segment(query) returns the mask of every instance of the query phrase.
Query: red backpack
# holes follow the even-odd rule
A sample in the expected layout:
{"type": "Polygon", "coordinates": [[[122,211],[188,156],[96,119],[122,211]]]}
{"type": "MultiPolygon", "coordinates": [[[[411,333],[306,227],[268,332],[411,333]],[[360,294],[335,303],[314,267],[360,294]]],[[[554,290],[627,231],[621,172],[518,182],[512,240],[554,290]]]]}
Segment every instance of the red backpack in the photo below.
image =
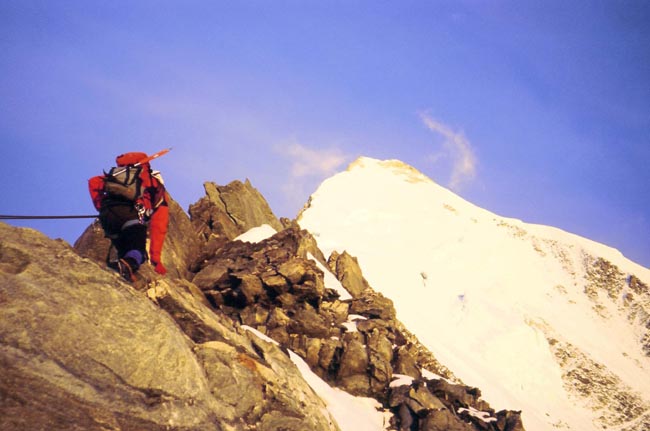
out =
{"type": "Polygon", "coordinates": [[[143,192],[141,175],[143,168],[141,164],[148,158],[147,153],[135,152],[121,154],[116,159],[117,167],[111,168],[109,172],[104,172],[104,191],[109,198],[134,202],[141,197],[143,192]]]}
{"type": "Polygon", "coordinates": [[[165,154],[171,150],[170,148],[158,152],[150,156],[142,152],[131,152],[122,154],[116,157],[116,161],[117,167],[113,167],[108,173],[104,171],[104,185],[103,190],[108,197],[118,200],[134,202],[142,196],[144,191],[142,175],[145,169],[149,169],[148,164],[151,160],[159,157],[165,154]]]}

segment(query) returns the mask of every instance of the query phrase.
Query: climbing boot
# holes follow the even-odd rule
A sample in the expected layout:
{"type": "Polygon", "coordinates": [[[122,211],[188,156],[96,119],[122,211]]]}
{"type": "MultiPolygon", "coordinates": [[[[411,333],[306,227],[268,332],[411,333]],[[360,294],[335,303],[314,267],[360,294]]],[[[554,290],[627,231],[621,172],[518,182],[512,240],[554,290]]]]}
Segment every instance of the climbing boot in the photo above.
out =
{"type": "Polygon", "coordinates": [[[118,271],[127,281],[132,282],[137,281],[133,270],[133,266],[129,263],[129,258],[118,259],[117,265],[118,267],[118,271]]]}

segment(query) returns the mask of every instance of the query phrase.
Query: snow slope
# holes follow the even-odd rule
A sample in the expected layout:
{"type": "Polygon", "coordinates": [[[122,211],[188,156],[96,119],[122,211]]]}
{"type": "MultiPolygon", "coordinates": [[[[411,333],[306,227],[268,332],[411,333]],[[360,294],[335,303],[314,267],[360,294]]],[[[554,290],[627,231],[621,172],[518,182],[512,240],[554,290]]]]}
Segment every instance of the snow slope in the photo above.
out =
{"type": "Polygon", "coordinates": [[[650,347],[650,297],[646,289],[650,282],[650,271],[630,261],[614,249],[557,229],[501,217],[467,202],[401,162],[359,158],[345,171],[323,182],[300,215],[299,224],[313,234],[326,257],[334,250],[356,255],[370,286],[393,300],[400,320],[464,383],[479,387],[493,408],[522,410],[527,431],[562,429],[586,431],[599,429],[642,430],[650,423],[650,351],[644,352],[643,336],[650,347]]]}

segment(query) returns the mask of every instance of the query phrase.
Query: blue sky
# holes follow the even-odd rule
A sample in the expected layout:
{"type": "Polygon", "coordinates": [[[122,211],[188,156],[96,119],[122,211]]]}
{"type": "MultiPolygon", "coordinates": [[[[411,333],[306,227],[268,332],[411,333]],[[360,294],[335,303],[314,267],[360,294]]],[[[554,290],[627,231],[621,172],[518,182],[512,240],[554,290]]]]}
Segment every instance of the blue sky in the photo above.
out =
{"type": "MultiPolygon", "coordinates": [[[[500,215],[555,226],[618,248],[628,257],[648,267],[650,259],[650,3],[642,1],[279,1],[0,1],[0,214],[92,214],[85,180],[112,165],[115,155],[128,151],[154,152],[170,146],[175,149],[153,165],[162,170],[171,194],[185,209],[203,195],[202,182],[226,183],[247,178],[265,195],[276,215],[293,218],[319,183],[359,156],[400,159],[474,203],[500,215]]],[[[30,226],[73,243],[89,221],[32,221],[12,223],[30,226]]]]}

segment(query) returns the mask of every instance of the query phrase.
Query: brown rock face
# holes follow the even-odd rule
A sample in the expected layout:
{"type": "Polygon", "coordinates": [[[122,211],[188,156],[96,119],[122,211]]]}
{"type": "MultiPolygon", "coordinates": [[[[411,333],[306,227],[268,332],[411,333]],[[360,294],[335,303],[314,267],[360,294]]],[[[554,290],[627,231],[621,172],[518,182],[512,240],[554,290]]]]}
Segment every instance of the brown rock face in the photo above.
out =
{"type": "Polygon", "coordinates": [[[64,242],[52,240],[35,231],[10,227],[0,222],[0,364],[3,370],[0,382],[0,429],[5,430],[251,430],[255,429],[324,430],[338,429],[326,412],[324,403],[315,395],[286,354],[277,347],[233,325],[232,321],[214,313],[199,290],[189,282],[166,277],[155,280],[146,287],[146,294],[122,282],[118,276],[89,259],[82,258],[64,242]]]}
{"type": "Polygon", "coordinates": [[[207,239],[213,236],[230,240],[252,228],[265,224],[269,225],[277,231],[281,231],[284,227],[273,213],[263,196],[246,179],[245,183],[234,181],[225,186],[219,186],[212,182],[203,183],[206,195],[196,203],[190,206],[189,212],[196,229],[207,239]]]}
{"type": "Polygon", "coordinates": [[[328,264],[332,271],[337,277],[341,283],[354,298],[361,296],[364,291],[370,287],[367,282],[363,277],[361,269],[356,258],[353,257],[344,251],[341,255],[335,252],[334,251],[328,260],[328,264]]]}

